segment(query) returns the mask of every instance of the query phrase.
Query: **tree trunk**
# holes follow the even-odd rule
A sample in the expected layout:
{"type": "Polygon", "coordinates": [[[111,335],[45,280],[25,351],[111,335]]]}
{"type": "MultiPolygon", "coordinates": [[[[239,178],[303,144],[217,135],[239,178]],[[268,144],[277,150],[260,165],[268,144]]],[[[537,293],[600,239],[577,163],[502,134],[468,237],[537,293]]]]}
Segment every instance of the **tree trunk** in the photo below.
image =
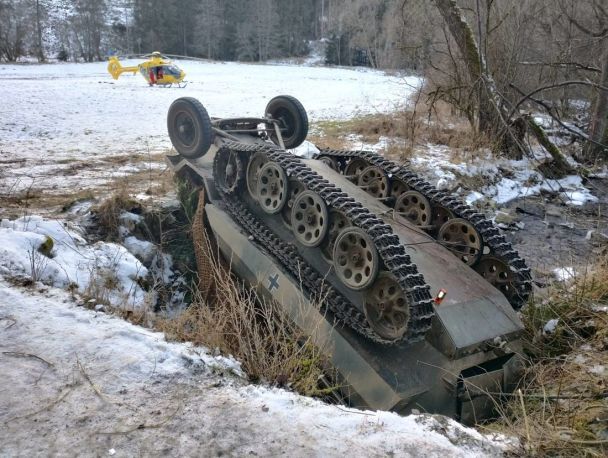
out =
{"type": "Polygon", "coordinates": [[[524,118],[528,125],[532,133],[536,138],[540,145],[553,156],[552,171],[556,177],[560,177],[568,173],[573,173],[574,170],[567,160],[567,159],[558,147],[552,142],[551,142],[543,128],[534,120],[532,116],[526,115],[524,118]]]}
{"type": "Polygon", "coordinates": [[[39,62],[44,62],[45,58],[42,41],[42,34],[41,17],[40,4],[39,0],[36,0],[36,17],[37,39],[37,50],[38,58],[39,62]]]}
{"type": "MultiPolygon", "coordinates": [[[[473,32],[466,20],[463,13],[454,0],[434,0],[436,5],[460,51],[461,56],[464,60],[473,88],[477,88],[478,106],[477,118],[479,131],[484,133],[497,140],[507,151],[514,152],[516,158],[520,159],[526,148],[518,137],[508,113],[503,104],[496,85],[489,72],[483,55],[481,54],[473,32]]],[[[553,157],[555,169],[563,172],[572,170],[561,151],[548,137],[540,125],[535,122],[530,118],[527,123],[533,133],[539,142],[553,157]]]]}
{"type": "MultiPolygon", "coordinates": [[[[589,130],[589,135],[590,139],[604,145],[608,145],[608,91],[598,88],[589,130]]],[[[601,158],[608,159],[608,148],[600,146],[596,143],[589,142],[586,146],[584,152],[584,159],[591,162],[601,158]]],[[[608,87],[608,42],[605,47],[603,57],[601,78],[599,84],[604,87],[608,87]]]]}
{"type": "Polygon", "coordinates": [[[486,72],[484,59],[480,52],[473,32],[466,20],[463,13],[454,0],[435,0],[435,3],[459,49],[466,66],[472,85],[477,87],[478,107],[477,119],[479,131],[489,134],[494,135],[500,127],[500,117],[504,117],[505,113],[501,113],[501,103],[494,82],[486,72]]]}

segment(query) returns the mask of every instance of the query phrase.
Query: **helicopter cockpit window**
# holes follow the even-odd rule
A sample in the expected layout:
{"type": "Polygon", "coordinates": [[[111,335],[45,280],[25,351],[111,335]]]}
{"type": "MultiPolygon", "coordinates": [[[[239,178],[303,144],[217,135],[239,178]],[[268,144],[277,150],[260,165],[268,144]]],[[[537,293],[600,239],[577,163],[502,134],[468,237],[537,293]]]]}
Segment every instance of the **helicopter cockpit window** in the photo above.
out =
{"type": "Polygon", "coordinates": [[[181,76],[180,75],[180,71],[176,66],[172,65],[166,65],[168,66],[163,66],[163,70],[165,74],[170,75],[177,77],[181,76]]]}

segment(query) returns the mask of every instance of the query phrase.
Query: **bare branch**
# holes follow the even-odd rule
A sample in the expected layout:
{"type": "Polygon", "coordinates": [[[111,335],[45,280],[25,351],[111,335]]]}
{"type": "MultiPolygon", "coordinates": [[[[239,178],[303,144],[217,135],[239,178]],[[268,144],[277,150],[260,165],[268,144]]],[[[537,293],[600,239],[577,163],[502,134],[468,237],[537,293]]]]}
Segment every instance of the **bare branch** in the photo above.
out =
{"type": "MultiPolygon", "coordinates": [[[[558,116],[554,114],[554,110],[548,105],[544,101],[530,97],[526,97],[530,100],[536,103],[544,108],[549,115],[553,119],[562,127],[573,134],[585,140],[603,148],[607,148],[608,150],[608,145],[605,145],[592,139],[587,135],[580,131],[572,128],[563,122],[561,120],[558,116]]],[[[512,84],[508,85],[514,89],[522,95],[525,95],[522,90],[511,83],[512,84]]]]}
{"type": "Polygon", "coordinates": [[[594,87],[601,90],[608,91],[608,87],[603,86],[589,81],[575,80],[577,81],[566,81],[550,85],[544,86],[537,88],[521,98],[513,107],[509,114],[508,119],[510,119],[516,112],[520,105],[537,93],[547,90],[573,85],[582,85],[594,87]]]}
{"type": "Polygon", "coordinates": [[[528,61],[524,61],[522,62],[518,62],[519,65],[530,66],[545,66],[566,68],[573,67],[579,70],[588,71],[590,72],[601,73],[601,69],[595,67],[582,64],[575,62],[550,62],[528,61]]]}
{"type": "Polygon", "coordinates": [[[562,4],[558,3],[563,14],[567,17],[570,24],[575,26],[578,30],[594,38],[603,38],[608,37],[608,27],[604,27],[601,31],[593,31],[583,25],[579,22],[567,12],[565,10],[562,4]]]}

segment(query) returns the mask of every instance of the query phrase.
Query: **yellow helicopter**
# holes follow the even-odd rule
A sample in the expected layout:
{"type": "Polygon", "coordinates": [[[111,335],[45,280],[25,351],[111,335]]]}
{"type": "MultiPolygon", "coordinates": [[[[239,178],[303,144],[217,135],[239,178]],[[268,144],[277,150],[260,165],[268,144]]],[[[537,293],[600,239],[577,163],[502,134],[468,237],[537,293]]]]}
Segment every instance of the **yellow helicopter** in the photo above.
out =
{"type": "Polygon", "coordinates": [[[116,81],[122,73],[135,73],[139,72],[146,80],[150,86],[157,85],[163,87],[170,87],[175,84],[179,87],[185,87],[186,83],[182,84],[185,77],[185,72],[160,53],[156,51],[147,56],[150,59],[135,66],[131,66],[123,67],[120,62],[118,56],[110,56],[107,70],[116,81]]]}

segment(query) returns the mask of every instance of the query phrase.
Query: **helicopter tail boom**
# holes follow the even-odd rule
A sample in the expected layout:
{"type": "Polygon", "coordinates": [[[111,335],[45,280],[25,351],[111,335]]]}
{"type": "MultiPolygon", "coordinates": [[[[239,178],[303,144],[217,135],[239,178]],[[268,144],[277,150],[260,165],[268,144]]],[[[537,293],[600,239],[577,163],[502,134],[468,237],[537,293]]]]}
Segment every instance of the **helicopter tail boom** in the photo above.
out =
{"type": "Polygon", "coordinates": [[[126,72],[130,72],[134,74],[140,69],[136,66],[128,67],[123,67],[120,62],[118,58],[112,55],[109,60],[108,66],[107,68],[113,79],[117,80],[121,74],[126,72]]]}

